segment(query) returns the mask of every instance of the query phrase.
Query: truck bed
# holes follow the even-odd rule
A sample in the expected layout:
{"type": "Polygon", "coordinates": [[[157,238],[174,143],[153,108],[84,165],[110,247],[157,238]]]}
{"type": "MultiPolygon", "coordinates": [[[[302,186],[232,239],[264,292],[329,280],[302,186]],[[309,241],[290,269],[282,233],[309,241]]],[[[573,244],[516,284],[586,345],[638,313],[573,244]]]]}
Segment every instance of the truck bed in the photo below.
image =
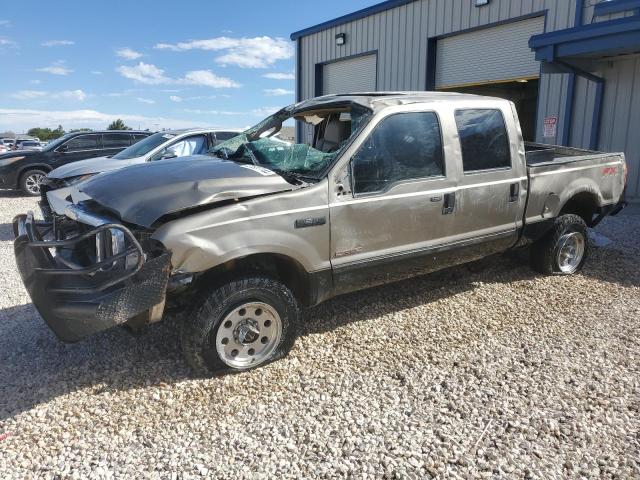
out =
{"type": "Polygon", "coordinates": [[[525,150],[527,166],[555,165],[581,161],[587,158],[606,156],[611,155],[602,152],[577,148],[529,142],[525,142],[525,150]]]}
{"type": "Polygon", "coordinates": [[[525,143],[526,164],[529,181],[529,195],[525,215],[525,222],[529,224],[556,217],[568,200],[582,194],[584,201],[591,203],[598,209],[616,204],[623,194],[625,182],[625,162],[623,153],[606,153],[574,148],[534,143],[525,143]]]}

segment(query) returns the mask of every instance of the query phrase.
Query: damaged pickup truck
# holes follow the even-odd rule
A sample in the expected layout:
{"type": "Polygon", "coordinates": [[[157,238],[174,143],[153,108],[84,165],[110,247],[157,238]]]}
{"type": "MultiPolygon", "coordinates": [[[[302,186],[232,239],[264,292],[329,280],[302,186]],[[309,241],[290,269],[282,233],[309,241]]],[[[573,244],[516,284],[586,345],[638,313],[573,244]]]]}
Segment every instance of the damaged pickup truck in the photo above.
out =
{"type": "Polygon", "coordinates": [[[58,203],[49,221],[37,221],[31,211],[14,219],[16,261],[23,281],[42,317],[61,340],[71,342],[121,324],[134,328],[161,320],[164,311],[176,308],[186,310],[180,338],[187,361],[200,374],[250,369],[286,355],[294,343],[303,307],[313,306],[336,295],[430,272],[529,244],[533,269],[547,274],[570,275],[582,269],[588,253],[587,229],[622,209],[627,170],[623,155],[524,143],[514,105],[502,99],[446,93],[406,92],[322,96],[283,109],[254,127],[210,150],[211,159],[180,159],[133,166],[99,175],[73,186],[65,205],[58,203]],[[287,144],[269,137],[294,120],[305,143],[287,144]]]}

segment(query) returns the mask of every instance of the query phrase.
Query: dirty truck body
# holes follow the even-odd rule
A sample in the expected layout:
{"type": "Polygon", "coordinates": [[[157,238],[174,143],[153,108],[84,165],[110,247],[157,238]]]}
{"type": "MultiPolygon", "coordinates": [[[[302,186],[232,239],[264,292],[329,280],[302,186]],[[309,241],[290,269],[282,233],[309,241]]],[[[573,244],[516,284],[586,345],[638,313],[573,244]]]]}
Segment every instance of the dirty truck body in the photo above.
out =
{"type": "Polygon", "coordinates": [[[97,176],[72,188],[71,201],[48,222],[35,221],[30,213],[14,220],[16,259],[25,284],[43,318],[63,341],[73,341],[117,325],[140,326],[160,320],[166,308],[191,308],[182,325],[182,342],[188,362],[200,373],[249,369],[282,356],[292,347],[301,307],[312,306],[340,294],[445,268],[530,244],[534,269],[551,274],[572,274],[581,268],[589,251],[585,228],[622,209],[626,175],[624,155],[524,143],[513,103],[500,99],[457,94],[421,93],[329,95],[288,107],[236,138],[217,146],[211,159],[183,159],[129,167],[97,176]],[[303,124],[310,137],[309,145],[270,142],[269,137],[291,118],[303,124]]]}

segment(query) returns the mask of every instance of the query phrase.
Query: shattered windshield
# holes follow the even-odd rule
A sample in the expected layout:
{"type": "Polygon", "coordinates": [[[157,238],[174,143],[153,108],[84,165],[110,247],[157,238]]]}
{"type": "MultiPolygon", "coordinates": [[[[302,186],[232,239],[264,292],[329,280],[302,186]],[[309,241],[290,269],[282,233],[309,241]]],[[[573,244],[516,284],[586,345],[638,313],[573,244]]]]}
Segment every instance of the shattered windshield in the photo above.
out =
{"type": "Polygon", "coordinates": [[[297,111],[294,107],[288,107],[280,111],[239,135],[217,145],[210,150],[210,154],[226,159],[263,166],[283,175],[297,176],[318,179],[342,149],[371,115],[371,110],[357,104],[352,103],[333,106],[328,106],[312,110],[297,111]],[[296,122],[301,130],[304,143],[288,143],[277,136],[285,123],[296,122]]]}

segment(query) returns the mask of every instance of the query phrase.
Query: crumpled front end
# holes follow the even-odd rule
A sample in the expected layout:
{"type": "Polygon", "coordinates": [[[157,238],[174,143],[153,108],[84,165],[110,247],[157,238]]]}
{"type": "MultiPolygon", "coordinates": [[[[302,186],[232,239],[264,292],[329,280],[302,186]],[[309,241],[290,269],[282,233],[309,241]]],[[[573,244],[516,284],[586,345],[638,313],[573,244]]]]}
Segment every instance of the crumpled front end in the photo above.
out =
{"type": "Polygon", "coordinates": [[[37,310],[59,339],[66,342],[74,342],[90,335],[144,316],[149,321],[157,321],[162,314],[170,271],[171,255],[161,245],[138,237],[125,226],[85,212],[75,205],[71,212],[66,224],[35,221],[32,213],[15,217],[13,225],[15,235],[14,248],[16,260],[23,282],[37,310]]]}

